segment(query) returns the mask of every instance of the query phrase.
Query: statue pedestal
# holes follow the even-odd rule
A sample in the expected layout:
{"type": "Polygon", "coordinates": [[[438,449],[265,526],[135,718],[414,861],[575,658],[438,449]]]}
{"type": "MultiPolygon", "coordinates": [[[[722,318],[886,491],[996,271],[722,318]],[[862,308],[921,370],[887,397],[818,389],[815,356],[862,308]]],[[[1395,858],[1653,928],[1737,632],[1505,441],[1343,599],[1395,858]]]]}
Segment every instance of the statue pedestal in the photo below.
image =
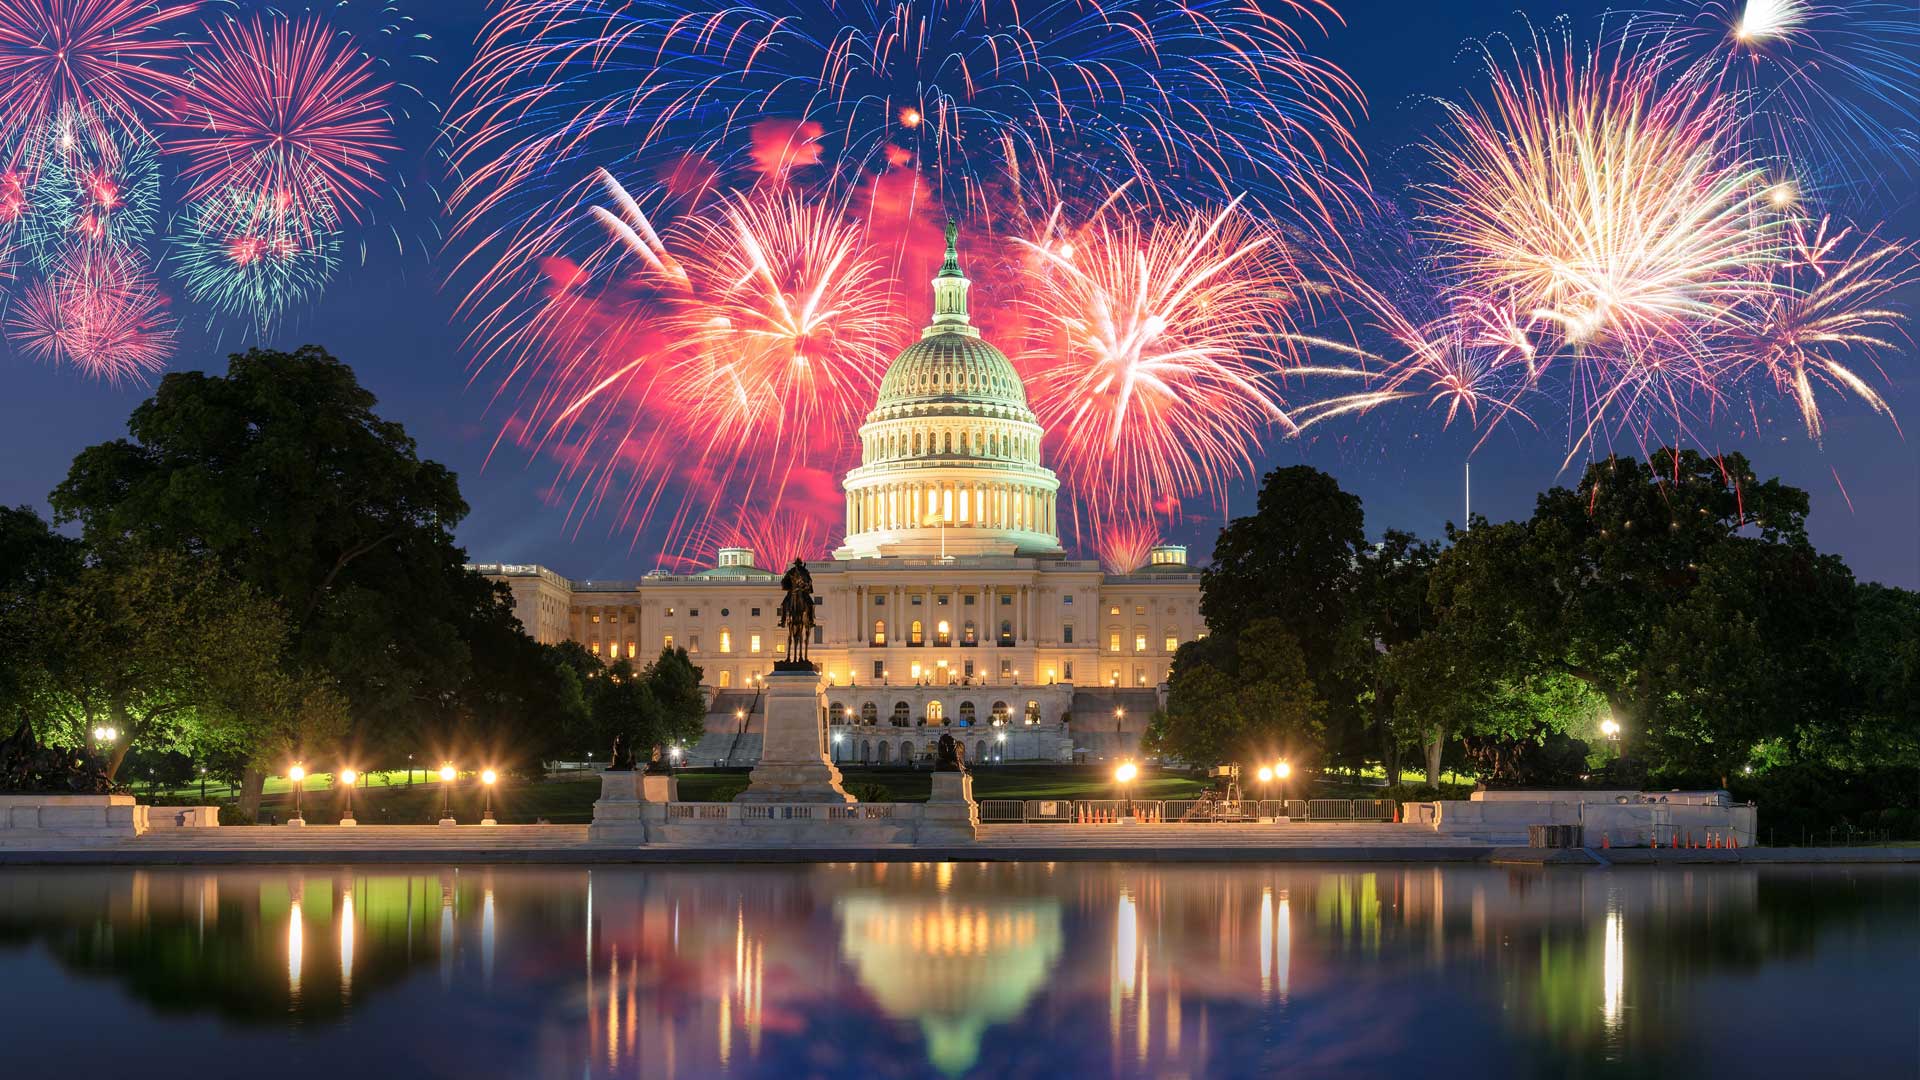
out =
{"type": "Polygon", "coordinates": [[[733,801],[745,803],[846,803],[857,801],[843,789],[841,772],[831,763],[819,699],[820,676],[817,670],[776,670],[765,678],[765,731],[759,764],[751,771],[749,787],[733,801]]]}
{"type": "Polygon", "coordinates": [[[919,843],[936,843],[961,841],[970,842],[976,839],[979,822],[978,806],[973,796],[972,776],[968,773],[935,771],[932,775],[932,788],[930,797],[924,808],[916,839],[919,843]]]}
{"type": "Polygon", "coordinates": [[[593,820],[588,832],[591,842],[642,844],[648,841],[648,821],[661,822],[665,819],[665,804],[677,798],[677,780],[670,775],[645,773],[637,770],[609,770],[601,774],[601,796],[593,805],[593,820]]]}

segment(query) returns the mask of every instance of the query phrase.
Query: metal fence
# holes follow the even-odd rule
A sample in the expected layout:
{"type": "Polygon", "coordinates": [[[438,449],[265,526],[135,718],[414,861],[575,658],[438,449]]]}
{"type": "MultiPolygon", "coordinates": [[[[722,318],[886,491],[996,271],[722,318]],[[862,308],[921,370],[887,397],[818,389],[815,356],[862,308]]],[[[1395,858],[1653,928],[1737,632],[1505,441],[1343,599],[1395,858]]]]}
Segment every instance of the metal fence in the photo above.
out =
{"type": "Polygon", "coordinates": [[[1395,820],[1396,802],[1387,799],[1245,800],[1069,800],[988,800],[979,800],[980,822],[990,824],[1035,823],[1105,823],[1124,819],[1130,806],[1136,820],[1144,822],[1269,822],[1283,817],[1295,822],[1331,823],[1350,822],[1387,822],[1395,820]]]}

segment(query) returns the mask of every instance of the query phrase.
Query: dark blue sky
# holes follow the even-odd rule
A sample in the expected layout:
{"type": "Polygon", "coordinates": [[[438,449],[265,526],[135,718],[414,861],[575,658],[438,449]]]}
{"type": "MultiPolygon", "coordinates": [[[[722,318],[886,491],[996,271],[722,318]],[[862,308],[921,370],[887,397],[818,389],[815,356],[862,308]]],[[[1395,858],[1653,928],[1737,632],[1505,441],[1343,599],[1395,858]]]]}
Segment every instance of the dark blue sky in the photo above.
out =
{"type": "MultiPolygon", "coordinates": [[[[348,362],[381,400],[381,412],[403,422],[426,454],[455,468],[473,512],[459,533],[475,560],[544,563],[571,577],[634,577],[653,567],[652,551],[602,517],[569,529],[564,511],[542,503],[552,464],[505,450],[481,468],[501,416],[488,410],[491,381],[470,383],[462,325],[433,258],[437,207],[424,186],[436,166],[417,146],[402,167],[412,178],[405,208],[390,199],[374,207],[363,266],[357,247],[320,303],[277,330],[270,344],[287,347],[316,341],[348,362]]],[[[1811,493],[1815,543],[1843,555],[1860,578],[1920,588],[1920,456],[1891,424],[1855,403],[1834,405],[1824,445],[1814,446],[1788,417],[1774,425],[1771,441],[1731,440],[1717,448],[1743,451],[1762,475],[1777,475],[1811,493]]],[[[1349,23],[1319,49],[1356,79],[1369,97],[1371,117],[1358,132],[1383,184],[1390,155],[1416,138],[1432,112],[1419,95],[1453,93],[1476,80],[1462,46],[1469,38],[1526,30],[1512,0],[1483,3],[1345,0],[1337,5],[1349,23]]],[[[1395,526],[1431,536],[1462,514],[1463,469],[1474,435],[1436,432],[1431,418],[1405,413],[1325,426],[1312,442],[1271,441],[1261,467],[1303,462],[1328,470],[1364,500],[1371,531],[1395,526]]],[[[126,413],[146,395],[140,388],[117,389],[23,358],[0,345],[5,390],[0,406],[0,501],[40,506],[78,449],[123,434],[126,413]]],[[[1578,465],[1560,475],[1566,432],[1511,427],[1472,453],[1474,509],[1498,521],[1527,514],[1539,489],[1576,478],[1578,465]]],[[[433,40],[420,48],[438,62],[412,64],[405,73],[431,100],[444,101],[479,25],[478,4],[401,2],[433,40]]],[[[247,342],[231,328],[215,338],[190,316],[174,368],[223,368],[226,353],[247,342]]],[[[1920,196],[1908,180],[1893,182],[1877,212],[1898,236],[1920,236],[1920,196]]],[[[1886,396],[1904,422],[1916,421],[1915,354],[1910,350],[1888,359],[1886,396]]],[[[1566,14],[1583,34],[1597,27],[1598,3],[1518,4],[1538,24],[1566,14]]],[[[1180,535],[1204,552],[1216,523],[1190,522],[1180,535]]],[[[1252,480],[1234,493],[1236,507],[1251,505],[1252,480]]]]}

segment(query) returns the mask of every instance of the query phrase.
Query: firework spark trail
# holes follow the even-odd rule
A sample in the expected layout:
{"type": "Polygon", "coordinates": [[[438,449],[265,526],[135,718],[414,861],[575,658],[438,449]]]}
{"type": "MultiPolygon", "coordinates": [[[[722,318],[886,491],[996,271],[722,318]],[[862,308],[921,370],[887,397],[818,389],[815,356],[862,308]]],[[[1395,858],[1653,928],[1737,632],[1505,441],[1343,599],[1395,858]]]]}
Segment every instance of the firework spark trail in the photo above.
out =
{"type": "Polygon", "coordinates": [[[256,19],[214,28],[210,47],[195,56],[190,79],[170,101],[170,117],[162,124],[171,136],[169,148],[187,158],[180,175],[191,185],[184,199],[196,203],[236,189],[252,195],[246,204],[285,212],[298,227],[325,231],[333,214],[357,220],[363,201],[375,194],[387,158],[398,149],[384,97],[391,85],[373,80],[370,60],[347,46],[333,44],[331,30],[316,19],[256,19]]]}
{"type": "Polygon", "coordinates": [[[38,267],[45,273],[74,245],[113,250],[127,256],[138,251],[151,237],[159,214],[160,192],[159,146],[145,129],[94,116],[91,109],[61,109],[40,136],[40,170],[31,192],[31,213],[24,215],[24,237],[38,267]]]}
{"type": "MultiPolygon", "coordinates": [[[[150,118],[165,114],[164,97],[181,89],[184,83],[173,68],[193,42],[175,33],[177,21],[199,9],[198,0],[166,4],[145,0],[0,0],[0,114],[11,132],[44,130],[61,110],[75,110],[90,123],[114,123],[141,130],[150,118]]],[[[38,144],[19,144],[7,165],[37,169],[38,144]]]]}
{"type": "Polygon", "coordinates": [[[1678,0],[1678,10],[1645,11],[1627,22],[1623,38],[1659,50],[1667,60],[1739,103],[1741,130],[1759,144],[1758,156],[1812,178],[1861,189],[1886,189],[1888,176],[1913,176],[1920,154],[1911,132],[1920,122],[1920,22],[1911,3],[1880,0],[1678,0]]]}

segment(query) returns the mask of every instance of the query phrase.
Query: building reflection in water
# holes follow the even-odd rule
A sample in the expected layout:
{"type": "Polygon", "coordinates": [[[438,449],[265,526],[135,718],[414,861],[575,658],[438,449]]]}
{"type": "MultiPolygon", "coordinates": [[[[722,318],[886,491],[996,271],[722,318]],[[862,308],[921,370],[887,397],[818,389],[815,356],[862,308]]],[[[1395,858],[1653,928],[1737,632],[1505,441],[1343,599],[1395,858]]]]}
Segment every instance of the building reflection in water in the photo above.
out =
{"type": "Polygon", "coordinates": [[[438,1074],[701,1077],[719,1072],[1188,1075],[1387,1060],[1402,1034],[1439,1017],[1559,1053],[1591,1052],[1653,1072],[1647,1054],[1698,1052],[1672,1033],[1687,1026],[1686,1002],[1671,989],[1720,970],[1758,970],[1783,947],[1813,948],[1804,889],[1766,905],[1757,871],[1565,872],[1430,867],[1356,871],[1320,868],[1086,865],[902,864],[786,867],[438,870],[90,871],[35,876],[0,872],[0,942],[38,939],[64,968],[105,975],[130,1007],[206,1010],[245,1025],[303,1024],[303,1039],[324,1040],[343,1013],[394,1021],[339,1027],[340,1038],[388,1040],[402,1060],[422,1040],[465,1064],[438,1074]],[[1634,1011],[1660,985],[1660,1009],[1634,1011]],[[305,938],[339,944],[306,956],[305,938]],[[1318,1063],[1294,1058],[1304,1047],[1326,1056],[1318,1063]],[[440,1016],[439,1039],[419,1037],[440,1016]]]}

